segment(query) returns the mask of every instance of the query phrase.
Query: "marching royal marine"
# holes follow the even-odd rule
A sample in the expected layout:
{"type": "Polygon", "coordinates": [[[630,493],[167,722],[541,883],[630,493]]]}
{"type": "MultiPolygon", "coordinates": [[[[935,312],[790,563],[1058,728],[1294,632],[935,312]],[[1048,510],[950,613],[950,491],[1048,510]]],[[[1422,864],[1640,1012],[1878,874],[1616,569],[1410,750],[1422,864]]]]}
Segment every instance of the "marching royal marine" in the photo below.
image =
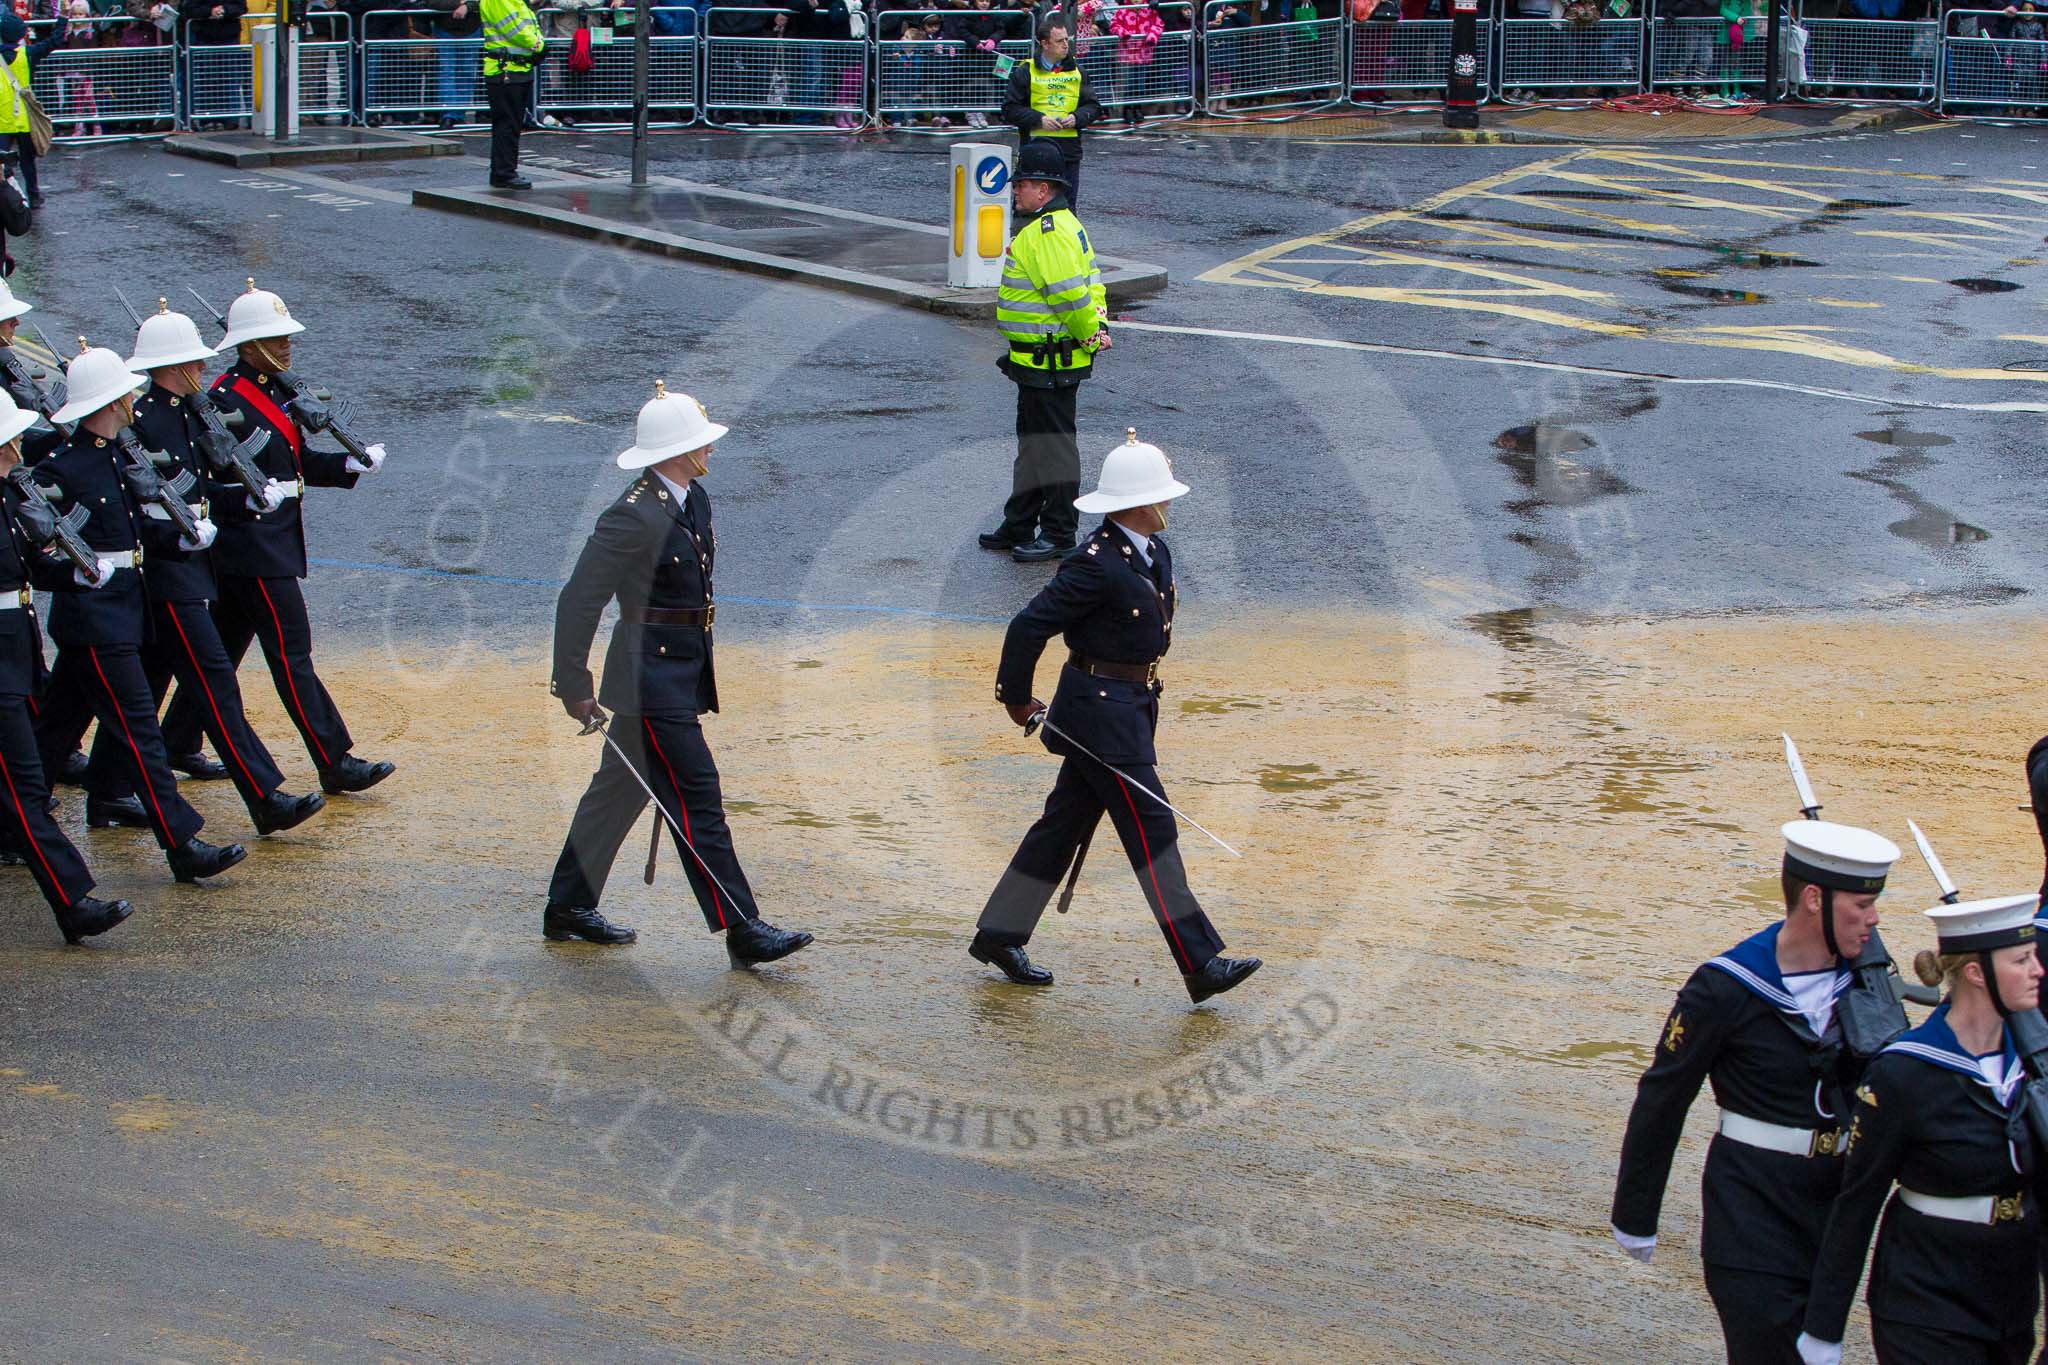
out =
{"type": "MultiPolygon", "coordinates": [[[[186,545],[174,522],[146,517],[123,464],[118,438],[132,418],[132,395],[147,383],[109,349],[83,347],[66,371],[68,402],[51,416],[57,425],[76,424],[69,438],[32,472],[52,504],[65,514],[82,507],[90,514],[78,533],[97,558],[99,573],[88,582],[79,568],[55,581],[49,631],[58,649],[45,700],[35,718],[35,734],[43,771],[51,771],[72,751],[89,720],[117,738],[108,757],[119,763],[177,880],[188,882],[220,873],[243,859],[241,845],[212,846],[196,838],[204,820],[179,794],[158,725],[157,708],[140,655],[148,633],[149,603],[142,567],[152,549],[204,550],[215,532],[211,521],[199,520],[200,541],[186,545]]],[[[95,824],[94,802],[88,797],[87,821],[95,824]]]]}
{"type": "Polygon", "coordinates": [[[30,872],[47,901],[68,944],[118,926],[132,912],[128,901],[93,898],[95,882],[81,855],[50,814],[48,789],[36,743],[31,714],[45,683],[42,639],[31,594],[32,587],[54,587],[71,569],[54,565],[36,546],[50,542],[56,527],[48,505],[29,506],[24,490],[8,475],[21,460],[20,440],[36,419],[36,413],[18,408],[7,394],[0,392],[0,832],[30,872]]]}
{"type": "Polygon", "coordinates": [[[1687,1113],[1703,1082],[1710,1084],[1721,1112],[1716,1136],[1708,1149],[1702,1188],[1701,1252],[1708,1291],[1720,1318],[1730,1365],[1777,1365],[1798,1359],[1794,1351],[1823,1227],[1842,1177],[1840,1120],[1863,1063],[1845,1042],[1841,1003],[1849,991],[1863,989],[1850,967],[1878,923],[1876,902],[1900,850],[1869,830],[1805,819],[1783,826],[1786,849],[1781,875],[1785,918],[1696,969],[1680,992],[1642,1077],[1624,1138],[1611,1218],[1614,1237],[1630,1255],[1647,1262],[1655,1247],[1662,1198],[1687,1113]]]}
{"type": "Polygon", "coordinates": [[[634,930],[607,921],[597,908],[619,846],[653,794],[659,805],[655,837],[666,822],[707,925],[722,934],[733,967],[785,958],[813,941],[810,933],[780,929],[764,921],[732,845],[717,768],[702,733],[701,716],[718,710],[713,648],[715,546],[709,497],[701,485],[714,443],[727,434],[695,400],[657,383],[655,396],[639,410],[635,445],[615,457],[617,465],[638,475],[600,518],[557,602],[551,691],[586,731],[604,729],[608,743],[576,812],[551,879],[542,927],[545,938],[621,945],[636,940],[634,930]],[[587,659],[598,621],[613,599],[621,608],[605,661],[601,691],[595,690],[587,659]]]}
{"type": "Polygon", "coordinates": [[[1887,1365],[2025,1365],[2034,1359],[2044,1155],[2028,1113],[2032,1098],[2009,1024],[2012,1015],[2038,1006],[2043,968],[2035,948],[2037,895],[2027,894],[1939,906],[1926,912],[1936,927],[1940,953],[1921,953],[1914,964],[1924,982],[1944,985],[1948,997],[1925,1023],[1901,1035],[1871,1063],[1856,1091],[1847,1132],[1847,1170],[1818,1254],[1797,1357],[1808,1365],[1838,1365],[1847,1317],[1875,1226],[1878,1240],[1866,1294],[1876,1357],[1887,1365]]]}
{"type": "MultiPolygon", "coordinates": [[[[173,766],[190,774],[231,779],[260,835],[293,828],[324,808],[320,793],[297,796],[282,790],[283,778],[271,754],[246,717],[235,669],[208,606],[219,595],[208,552],[169,547],[148,557],[145,568],[153,635],[143,648],[143,661],[153,694],[161,703],[173,677],[200,704],[200,722],[223,762],[215,765],[200,753],[172,756],[173,766]]],[[[197,405],[210,401],[203,390],[202,364],[218,353],[203,344],[190,317],[169,311],[166,300],[159,300],[159,313],[141,322],[129,369],[150,375],[150,388],[136,401],[133,428],[165,480],[190,472],[208,495],[206,505],[223,526],[249,520],[282,505],[282,488],[271,479],[259,503],[243,484],[220,478],[200,448],[207,428],[197,405]]],[[[103,727],[95,738],[92,788],[99,786],[99,774],[116,771],[106,757],[115,737],[103,727]]],[[[144,824],[139,805],[131,795],[123,800],[128,823],[144,824]]],[[[161,517],[161,509],[148,507],[145,512],[161,517]]]]}
{"type": "MultiPolygon", "coordinates": [[[[293,336],[304,331],[277,295],[257,289],[252,279],[230,306],[220,349],[238,348],[238,360],[214,381],[210,396],[223,412],[241,412],[244,432],[267,431],[270,437],[254,460],[257,468],[280,487],[283,499],[270,511],[239,510],[223,523],[212,557],[218,595],[213,611],[228,659],[238,666],[253,638],[260,644],[280,699],[303,740],[327,795],[361,792],[390,776],[393,763],[366,760],[352,753],[353,739],[313,663],[311,628],[300,584],[308,569],[301,503],[307,487],[355,488],[359,478],[382,467],[382,445],[369,445],[363,455],[314,449],[292,408],[302,397],[289,380],[293,336]]],[[[177,753],[198,750],[207,700],[201,690],[181,686],[164,717],[165,736],[177,753]]]]}
{"type": "Polygon", "coordinates": [[[22,463],[32,466],[40,462],[61,442],[62,436],[44,417],[46,396],[14,344],[21,317],[32,311],[32,305],[14,295],[4,281],[0,281],[0,385],[19,408],[31,416],[31,426],[21,435],[22,463]]]}
{"type": "Polygon", "coordinates": [[[1028,831],[985,906],[968,953],[1022,985],[1049,986],[1054,976],[1031,962],[1024,949],[1061,875],[1078,872],[1092,832],[1105,811],[1112,821],[1192,1000],[1198,1003],[1239,984],[1260,967],[1260,959],[1221,957],[1222,941],[1189,888],[1178,847],[1178,829],[1158,778],[1154,738],[1162,689],[1156,668],[1170,645],[1177,595],[1170,552],[1162,536],[1168,502],[1188,492],[1159,448],[1137,442],[1135,430],[1104,462],[1099,488],[1076,503],[1080,510],[1107,514],[1105,520],[1062,564],[1052,581],[1009,623],[994,694],[1017,725],[1043,724],[1043,743],[1064,760],[1042,814],[1028,831]],[[1053,635],[1063,635],[1068,651],[1050,707],[1033,698],[1033,677],[1040,654],[1053,635]]]}

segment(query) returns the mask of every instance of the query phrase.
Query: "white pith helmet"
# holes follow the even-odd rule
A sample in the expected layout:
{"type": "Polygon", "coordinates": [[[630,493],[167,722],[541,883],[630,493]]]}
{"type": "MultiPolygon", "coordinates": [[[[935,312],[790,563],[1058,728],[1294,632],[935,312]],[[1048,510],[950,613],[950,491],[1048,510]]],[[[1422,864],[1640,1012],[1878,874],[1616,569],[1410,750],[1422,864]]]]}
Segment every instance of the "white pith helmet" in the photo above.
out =
{"type": "Polygon", "coordinates": [[[159,312],[143,320],[139,327],[133,352],[126,363],[131,370],[139,372],[213,358],[219,353],[203,344],[194,321],[187,315],[169,311],[167,299],[159,298],[159,312]]]}
{"type": "Polygon", "coordinates": [[[1127,428],[1127,442],[1115,448],[1106,456],[1096,490],[1075,500],[1075,509],[1088,513],[1107,513],[1169,501],[1189,493],[1190,487],[1174,479],[1168,457],[1158,447],[1138,441],[1135,428],[1127,428]]]}
{"type": "Polygon", "coordinates": [[[710,446],[728,434],[728,428],[710,421],[703,405],[687,394],[672,395],[666,390],[665,381],[656,380],[656,395],[639,410],[636,426],[636,444],[616,456],[616,462],[621,469],[634,470],[648,467],[678,455],[710,446]]]}
{"type": "Polygon", "coordinates": [[[0,281],[0,322],[21,317],[32,310],[32,305],[14,295],[4,281],[0,281]]]}
{"type": "Polygon", "coordinates": [[[227,331],[218,344],[220,349],[232,348],[250,341],[293,335],[305,331],[304,327],[293,319],[282,299],[274,293],[257,289],[253,278],[248,278],[246,291],[233,300],[227,314],[227,331]]]}
{"type": "Polygon", "coordinates": [[[0,389],[0,445],[19,437],[37,421],[37,414],[19,408],[11,396],[4,389],[0,389]]]}
{"type": "Polygon", "coordinates": [[[80,336],[81,352],[68,363],[65,374],[68,401],[49,417],[55,426],[74,423],[146,387],[149,382],[146,376],[130,372],[122,357],[111,349],[91,346],[80,336]]]}

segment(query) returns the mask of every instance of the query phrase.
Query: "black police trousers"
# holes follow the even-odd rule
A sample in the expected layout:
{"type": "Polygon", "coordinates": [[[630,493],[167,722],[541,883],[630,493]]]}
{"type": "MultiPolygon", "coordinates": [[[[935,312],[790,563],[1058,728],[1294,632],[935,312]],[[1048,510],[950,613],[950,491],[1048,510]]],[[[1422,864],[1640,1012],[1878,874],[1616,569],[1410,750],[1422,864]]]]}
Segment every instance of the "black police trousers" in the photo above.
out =
{"type": "MultiPolygon", "coordinates": [[[[235,666],[204,600],[154,602],[150,603],[154,638],[142,651],[143,666],[153,695],[160,705],[175,677],[182,696],[189,696],[198,709],[198,721],[244,802],[253,808],[281,786],[284,779],[267,747],[246,718],[235,666]]],[[[102,726],[96,734],[87,781],[88,791],[104,799],[128,795],[110,732],[102,726]]],[[[164,726],[166,749],[172,754],[192,753],[198,746],[179,747],[169,716],[164,726]]]]}
{"type": "MultiPolygon", "coordinates": [[[[220,596],[211,609],[219,640],[231,665],[238,667],[253,639],[259,642],[278,694],[317,767],[324,772],[349,755],[353,739],[312,663],[310,626],[298,578],[251,578],[223,575],[218,578],[220,596]]],[[[181,682],[164,717],[163,734],[172,752],[189,754],[199,749],[209,703],[205,690],[181,682]]],[[[236,766],[227,752],[217,754],[231,769],[236,766]]]]}
{"type": "Polygon", "coordinates": [[[759,918],[753,894],[734,851],[715,764],[697,719],[644,717],[620,714],[613,716],[608,732],[630,758],[631,767],[610,744],[605,745],[600,763],[578,805],[550,883],[548,904],[564,907],[596,907],[621,844],[649,801],[635,774],[643,777],[681,827],[669,830],[710,931],[721,932],[737,920],[759,918]],[[710,879],[698,864],[697,855],[709,866],[710,879]]]}
{"type": "Polygon", "coordinates": [[[1189,889],[1179,852],[1176,816],[1135,788],[1138,784],[1164,797],[1155,767],[1131,765],[1118,773],[1078,754],[1065,759],[1041,815],[1026,834],[988,902],[976,927],[992,941],[1020,947],[1027,943],[1059,880],[1066,874],[1082,844],[1105,812],[1109,815],[1179,971],[1186,975],[1199,970],[1225,946],[1189,889]]]}
{"type": "Polygon", "coordinates": [[[485,84],[490,121],[489,178],[494,183],[511,179],[517,174],[519,141],[523,122],[527,115],[534,87],[534,79],[530,72],[516,77],[496,76],[485,78],[485,84]]]}
{"type": "Polygon", "coordinates": [[[1809,1294],[1808,1280],[1709,1264],[1705,1266],[1706,1286],[1721,1322],[1727,1361],[1732,1365],[1802,1365],[1796,1344],[1803,1325],[1809,1294]]]}
{"type": "Polygon", "coordinates": [[[108,760],[116,762],[138,796],[159,844],[165,851],[182,845],[198,834],[204,819],[179,794],[158,723],[156,700],[135,644],[60,646],[34,726],[39,758],[44,772],[54,771],[77,748],[87,724],[96,717],[101,732],[109,737],[108,760]]]}
{"type": "Polygon", "coordinates": [[[1013,490],[1004,507],[1000,535],[1022,544],[1040,535],[1056,545],[1074,545],[1079,518],[1073,503],[1080,489],[1081,467],[1076,432],[1077,387],[1041,388],[1018,384],[1016,430],[1018,450],[1013,470],[1013,490]]]}
{"type": "Polygon", "coordinates": [[[35,736],[28,696],[0,694],[0,837],[0,843],[20,854],[52,909],[60,912],[91,892],[95,883],[80,854],[52,817],[48,808],[49,794],[35,736]]]}

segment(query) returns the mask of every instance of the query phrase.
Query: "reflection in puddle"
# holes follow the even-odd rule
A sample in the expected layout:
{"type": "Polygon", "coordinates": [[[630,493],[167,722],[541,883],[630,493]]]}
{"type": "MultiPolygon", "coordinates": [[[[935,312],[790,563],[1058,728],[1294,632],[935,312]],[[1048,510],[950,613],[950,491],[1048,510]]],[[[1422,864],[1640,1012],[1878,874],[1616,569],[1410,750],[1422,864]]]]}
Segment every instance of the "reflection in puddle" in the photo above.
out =
{"type": "Polygon", "coordinates": [[[1538,422],[1509,428],[1496,438],[1494,444],[1502,450],[1520,454],[1550,456],[1593,448],[1596,443],[1588,435],[1570,428],[1538,422]]]}
{"type": "Polygon", "coordinates": [[[1550,613],[1534,606],[1472,614],[1461,619],[1461,624],[1507,650],[1520,650],[1553,643],[1537,633],[1535,628],[1539,620],[1550,619],[1550,613]]]}
{"type": "Polygon", "coordinates": [[[1954,438],[1943,434],[1911,431],[1899,427],[1880,431],[1855,432],[1858,438],[1875,443],[1896,446],[1922,448],[1946,446],[1954,443],[1954,438]]]}
{"type": "Polygon", "coordinates": [[[1821,211],[1825,213],[1845,212],[1862,209],[1901,208],[1911,206],[1904,201],[1899,201],[1853,198],[1846,198],[1825,203],[1821,211]]]}
{"type": "Polygon", "coordinates": [[[1974,277],[1967,277],[1947,281],[1952,285],[1973,293],[1998,293],[2015,291],[2023,288],[2019,283],[1988,278],[1974,277]]]}
{"type": "Polygon", "coordinates": [[[1746,251],[1729,248],[1717,248],[1730,264],[1763,268],[1795,267],[1804,268],[1817,268],[1823,263],[1789,254],[1765,251],[1746,251]]]}
{"type": "Polygon", "coordinates": [[[1668,292],[1701,299],[1711,303],[1742,305],[1770,303],[1769,296],[1745,290],[1688,284],[1659,279],[1658,287],[1668,292]]]}
{"type": "Polygon", "coordinates": [[[1887,476],[1901,471],[1901,466],[1924,465],[1933,462],[1910,452],[1881,462],[1877,469],[1869,471],[1851,471],[1848,476],[1884,488],[1909,509],[1908,517],[1889,524],[1887,530],[1892,534],[1927,548],[1941,549],[1986,541],[1992,536],[1989,530],[1958,520],[1950,510],[1930,502],[1902,480],[1887,476]]]}

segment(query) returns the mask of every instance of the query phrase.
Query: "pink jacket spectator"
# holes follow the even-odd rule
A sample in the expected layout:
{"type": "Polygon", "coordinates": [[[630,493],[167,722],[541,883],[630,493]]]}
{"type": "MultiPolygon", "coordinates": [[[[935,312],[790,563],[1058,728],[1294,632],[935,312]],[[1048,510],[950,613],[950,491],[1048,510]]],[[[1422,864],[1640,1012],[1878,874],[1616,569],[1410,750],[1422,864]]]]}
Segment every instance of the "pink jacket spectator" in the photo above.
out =
{"type": "Polygon", "coordinates": [[[1157,11],[1142,4],[1117,8],[1111,16],[1110,31],[1118,40],[1117,62],[1126,65],[1147,65],[1154,60],[1157,45],[1164,31],[1164,23],[1157,11]]]}

